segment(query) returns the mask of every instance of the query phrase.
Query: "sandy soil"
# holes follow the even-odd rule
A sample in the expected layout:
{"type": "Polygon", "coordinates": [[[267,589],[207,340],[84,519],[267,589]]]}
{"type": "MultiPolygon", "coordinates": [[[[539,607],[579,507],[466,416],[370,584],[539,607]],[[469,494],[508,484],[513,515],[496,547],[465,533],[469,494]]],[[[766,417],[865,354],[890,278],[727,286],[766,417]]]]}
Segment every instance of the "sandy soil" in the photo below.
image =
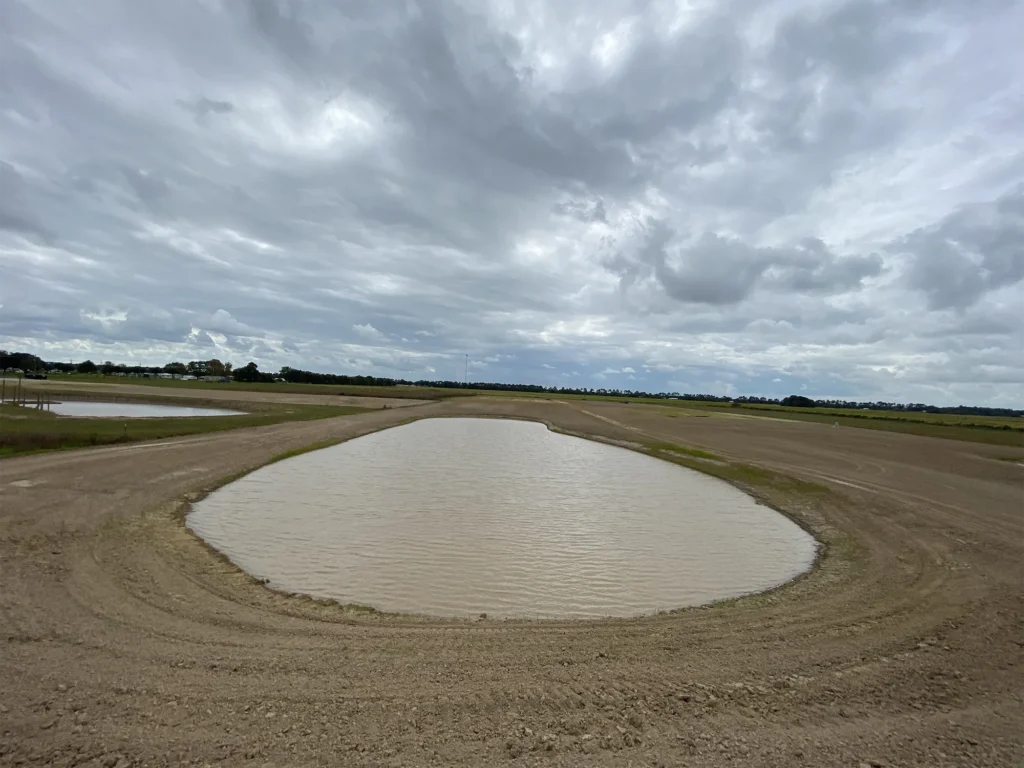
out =
{"type": "Polygon", "coordinates": [[[353,406],[367,408],[390,408],[425,404],[430,401],[411,399],[309,394],[290,392],[249,391],[236,389],[229,384],[222,389],[212,388],[182,388],[124,384],[104,384],[68,381],[26,380],[24,386],[26,391],[59,391],[63,393],[80,393],[82,398],[97,399],[108,398],[169,399],[216,401],[284,403],[311,405],[353,406]]]}
{"type": "Polygon", "coordinates": [[[595,403],[515,402],[474,399],[129,446],[25,457],[0,461],[0,631],[4,645],[0,676],[0,765],[106,766],[255,765],[854,766],[1007,766],[1023,764],[1022,650],[1024,646],[1024,469],[996,458],[998,447],[872,431],[763,419],[668,417],[663,409],[595,403]],[[267,590],[211,553],[179,522],[184,500],[282,451],[329,438],[356,435],[415,416],[487,413],[540,419],[568,430],[619,440],[673,440],[827,484],[831,492],[765,496],[829,543],[818,569],[783,590],[729,604],[638,620],[579,623],[442,622],[364,617],[267,590]]]}

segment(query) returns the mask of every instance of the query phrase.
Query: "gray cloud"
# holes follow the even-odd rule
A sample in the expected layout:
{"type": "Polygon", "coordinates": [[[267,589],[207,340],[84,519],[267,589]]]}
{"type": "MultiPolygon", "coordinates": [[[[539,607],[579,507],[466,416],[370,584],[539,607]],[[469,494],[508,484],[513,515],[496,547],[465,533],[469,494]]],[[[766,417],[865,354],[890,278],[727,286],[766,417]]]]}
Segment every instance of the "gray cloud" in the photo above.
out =
{"type": "Polygon", "coordinates": [[[37,220],[31,212],[28,200],[28,186],[19,172],[8,162],[0,161],[0,228],[34,237],[47,242],[53,237],[51,231],[37,220]]]}
{"type": "Polygon", "coordinates": [[[226,114],[232,112],[234,108],[230,101],[216,100],[203,96],[192,100],[179,99],[178,104],[183,108],[190,112],[200,121],[211,114],[226,114]]]}
{"type": "Polygon", "coordinates": [[[915,230],[893,246],[894,251],[908,255],[912,260],[907,275],[908,285],[925,293],[932,309],[964,308],[982,299],[988,292],[1018,284],[1024,279],[1024,184],[992,202],[969,205],[959,209],[931,226],[915,230]]]}
{"type": "Polygon", "coordinates": [[[882,258],[876,254],[841,257],[834,254],[820,239],[808,238],[787,247],[754,247],[736,238],[706,233],[693,243],[672,246],[677,235],[662,221],[651,221],[646,224],[646,238],[633,258],[618,253],[606,262],[606,267],[620,275],[624,287],[628,287],[647,274],[651,275],[668,296],[682,302],[710,304],[735,304],[745,299],[759,286],[773,291],[828,295],[860,289],[865,278],[877,276],[882,272],[882,258]]]}
{"type": "Polygon", "coordinates": [[[1016,134],[1024,113],[1010,73],[1024,69],[1024,56],[1011,31],[1024,25],[1024,9],[1017,3],[907,2],[754,3],[744,0],[676,8],[621,0],[547,3],[115,2],[80,7],[54,0],[7,0],[0,9],[0,343],[53,356],[163,361],[201,356],[338,371],[461,379],[467,353],[479,378],[592,386],[611,385],[777,395],[799,390],[823,395],[1020,403],[1023,296],[1020,242],[1024,154],[1016,134]]]}

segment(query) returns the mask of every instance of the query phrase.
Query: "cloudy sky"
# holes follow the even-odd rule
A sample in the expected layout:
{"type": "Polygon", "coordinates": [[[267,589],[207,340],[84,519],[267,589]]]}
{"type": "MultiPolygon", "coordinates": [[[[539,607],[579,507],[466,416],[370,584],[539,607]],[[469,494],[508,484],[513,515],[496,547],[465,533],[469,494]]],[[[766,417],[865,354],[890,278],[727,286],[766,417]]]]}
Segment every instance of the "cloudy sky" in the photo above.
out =
{"type": "Polygon", "coordinates": [[[467,353],[472,379],[727,394],[787,395],[1021,406],[1024,402],[1024,58],[1024,1],[635,0],[302,2],[0,0],[0,346],[60,359],[156,363],[214,357],[240,364],[425,378],[461,378],[467,353]]]}

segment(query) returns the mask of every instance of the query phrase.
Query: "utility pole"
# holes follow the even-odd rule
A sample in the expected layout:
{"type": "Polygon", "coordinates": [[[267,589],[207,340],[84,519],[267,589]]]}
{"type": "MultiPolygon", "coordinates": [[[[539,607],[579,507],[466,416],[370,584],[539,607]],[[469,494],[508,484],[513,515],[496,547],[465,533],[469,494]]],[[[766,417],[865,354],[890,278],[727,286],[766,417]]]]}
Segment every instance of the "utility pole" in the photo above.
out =
{"type": "Polygon", "coordinates": [[[465,356],[465,369],[464,386],[468,385],[468,352],[465,356]]]}

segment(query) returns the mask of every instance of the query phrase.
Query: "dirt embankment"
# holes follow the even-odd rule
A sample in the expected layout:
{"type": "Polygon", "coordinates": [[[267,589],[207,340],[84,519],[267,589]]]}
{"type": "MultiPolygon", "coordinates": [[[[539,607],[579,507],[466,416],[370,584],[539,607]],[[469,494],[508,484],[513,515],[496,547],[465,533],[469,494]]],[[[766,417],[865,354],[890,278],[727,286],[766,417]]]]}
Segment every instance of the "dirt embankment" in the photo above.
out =
{"type": "Polygon", "coordinates": [[[1019,465],[989,457],[983,445],[774,420],[667,417],[657,407],[471,400],[249,430],[152,443],[0,461],[0,643],[0,765],[325,765],[1008,766],[1021,764],[1024,528],[1024,475],[1019,465]],[[625,441],[672,441],[828,485],[829,492],[754,488],[828,541],[829,551],[818,570],[783,590],[725,605],[639,620],[535,624],[393,620],[344,614],[331,607],[271,593],[217,558],[180,526],[181,500],[279,453],[311,442],[354,435],[414,416],[476,414],[534,417],[570,431],[625,441]]]}

